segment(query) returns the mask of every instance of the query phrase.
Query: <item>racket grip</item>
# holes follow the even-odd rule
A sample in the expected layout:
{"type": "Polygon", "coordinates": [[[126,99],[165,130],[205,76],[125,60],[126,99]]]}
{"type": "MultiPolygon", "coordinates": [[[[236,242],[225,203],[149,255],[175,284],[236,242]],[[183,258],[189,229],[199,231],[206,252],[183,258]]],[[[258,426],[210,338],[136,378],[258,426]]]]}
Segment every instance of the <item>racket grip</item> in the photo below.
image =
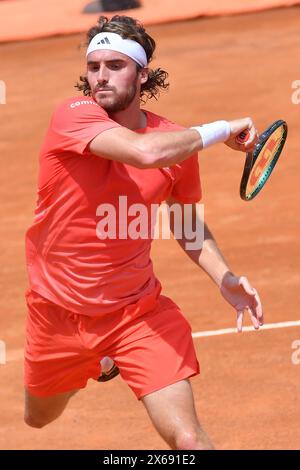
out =
{"type": "Polygon", "coordinates": [[[248,129],[246,129],[240,133],[236,138],[237,143],[242,144],[246,142],[249,138],[250,137],[250,133],[248,129]]]}

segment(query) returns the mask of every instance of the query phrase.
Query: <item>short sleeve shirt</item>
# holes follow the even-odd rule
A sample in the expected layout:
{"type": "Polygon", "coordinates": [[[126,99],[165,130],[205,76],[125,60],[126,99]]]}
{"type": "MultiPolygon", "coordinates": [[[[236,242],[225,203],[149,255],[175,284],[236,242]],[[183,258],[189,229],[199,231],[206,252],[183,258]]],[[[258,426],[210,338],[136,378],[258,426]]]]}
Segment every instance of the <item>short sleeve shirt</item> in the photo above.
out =
{"type": "MultiPolygon", "coordinates": [[[[138,300],[153,291],[158,281],[155,277],[150,256],[153,216],[160,204],[170,196],[183,203],[198,202],[202,196],[197,155],[193,155],[183,162],[168,168],[156,169],[140,169],[94,155],[89,151],[89,144],[98,135],[119,125],[91,98],[72,98],[61,104],[54,112],[40,152],[37,201],[33,223],[26,232],[26,256],[30,288],[57,304],[76,313],[92,316],[110,313],[138,300]]],[[[161,132],[183,129],[177,125],[146,110],[147,127],[136,131],[140,133],[161,132]]]]}

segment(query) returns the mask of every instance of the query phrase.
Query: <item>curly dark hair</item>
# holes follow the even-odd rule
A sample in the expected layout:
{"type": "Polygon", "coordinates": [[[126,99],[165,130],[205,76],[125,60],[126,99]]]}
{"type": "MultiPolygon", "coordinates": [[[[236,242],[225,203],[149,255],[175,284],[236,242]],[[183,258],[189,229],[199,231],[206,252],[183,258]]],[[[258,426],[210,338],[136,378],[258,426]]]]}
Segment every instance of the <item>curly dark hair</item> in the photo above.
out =
{"type": "MultiPolygon", "coordinates": [[[[94,36],[101,32],[110,32],[118,34],[124,39],[130,39],[136,41],[144,48],[147,57],[148,63],[153,59],[153,55],[156,47],[156,44],[153,38],[147,34],[141,23],[131,17],[116,15],[109,20],[106,16],[100,16],[98,20],[97,25],[89,29],[87,33],[87,40],[86,47],[90,43],[94,36]]],[[[160,68],[149,69],[149,74],[147,82],[141,85],[141,100],[144,104],[149,99],[153,98],[157,99],[161,90],[168,89],[169,85],[167,81],[168,73],[160,68]]],[[[82,91],[85,96],[91,96],[91,90],[86,75],[82,75],[79,82],[74,86],[79,90],[82,91]]],[[[141,70],[141,66],[137,65],[137,71],[141,70]]]]}

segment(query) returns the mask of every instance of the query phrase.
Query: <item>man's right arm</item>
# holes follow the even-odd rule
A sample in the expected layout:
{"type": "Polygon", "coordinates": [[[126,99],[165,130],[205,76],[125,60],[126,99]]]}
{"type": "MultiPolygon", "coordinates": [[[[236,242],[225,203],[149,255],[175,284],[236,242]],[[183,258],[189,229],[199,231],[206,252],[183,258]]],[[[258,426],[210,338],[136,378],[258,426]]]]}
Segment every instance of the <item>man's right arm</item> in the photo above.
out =
{"type": "Polygon", "coordinates": [[[136,133],[124,127],[120,127],[110,129],[96,136],[90,144],[89,148],[92,153],[105,158],[118,161],[124,163],[140,168],[159,168],[171,166],[184,160],[194,153],[202,149],[202,141],[198,132],[190,129],[168,132],[153,132],[145,134],[136,133]]]}
{"type": "MultiPolygon", "coordinates": [[[[124,127],[117,127],[105,131],[95,137],[89,145],[89,149],[92,153],[101,157],[125,163],[135,167],[143,169],[148,168],[160,168],[172,166],[183,161],[196,152],[203,149],[203,144],[200,133],[194,129],[187,129],[178,131],[164,132],[153,132],[144,134],[140,134],[124,127]]],[[[245,152],[250,151],[257,139],[257,133],[250,117],[229,122],[231,131],[229,139],[231,149],[245,152]],[[235,137],[246,128],[250,131],[250,137],[246,144],[235,144],[235,137]]]]}

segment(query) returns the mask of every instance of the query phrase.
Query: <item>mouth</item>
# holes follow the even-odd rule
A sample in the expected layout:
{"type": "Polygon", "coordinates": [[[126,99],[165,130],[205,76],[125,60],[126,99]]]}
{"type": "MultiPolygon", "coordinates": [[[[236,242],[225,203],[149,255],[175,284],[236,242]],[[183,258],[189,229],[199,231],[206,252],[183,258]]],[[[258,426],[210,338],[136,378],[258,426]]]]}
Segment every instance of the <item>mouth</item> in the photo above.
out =
{"type": "Polygon", "coordinates": [[[111,92],[114,90],[110,89],[98,89],[97,88],[96,93],[106,93],[111,92]]]}

